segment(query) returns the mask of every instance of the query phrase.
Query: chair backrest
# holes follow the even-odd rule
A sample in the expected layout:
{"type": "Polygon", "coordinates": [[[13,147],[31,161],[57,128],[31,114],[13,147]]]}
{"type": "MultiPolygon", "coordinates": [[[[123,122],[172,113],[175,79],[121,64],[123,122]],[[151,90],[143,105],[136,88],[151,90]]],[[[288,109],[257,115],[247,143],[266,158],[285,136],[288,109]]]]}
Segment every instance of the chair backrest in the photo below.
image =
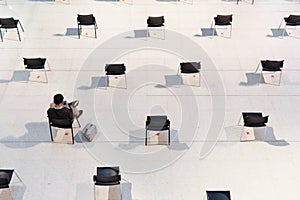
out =
{"type": "Polygon", "coordinates": [[[168,116],[163,115],[161,116],[147,116],[146,123],[146,125],[147,129],[152,130],[164,130],[169,129],[170,122],[167,117],[168,116]]]}
{"type": "Polygon", "coordinates": [[[7,188],[9,187],[10,181],[11,181],[14,170],[1,170],[0,168],[0,189],[7,188]]]}
{"type": "Polygon", "coordinates": [[[268,121],[268,116],[263,117],[262,114],[263,113],[257,113],[253,112],[255,113],[242,113],[244,122],[244,126],[256,127],[265,126],[265,125],[268,121]]]}
{"type": "Polygon", "coordinates": [[[97,167],[97,175],[93,177],[93,179],[95,183],[95,185],[113,185],[120,184],[121,176],[119,173],[120,172],[119,167],[97,167]]]}
{"type": "Polygon", "coordinates": [[[218,24],[226,24],[224,25],[231,23],[232,21],[232,15],[216,15],[218,16],[213,19],[215,19],[215,23],[218,24]]]}
{"type": "Polygon", "coordinates": [[[180,63],[180,69],[182,73],[194,73],[199,72],[199,71],[201,67],[201,66],[200,62],[184,62],[180,63]]]}
{"type": "Polygon", "coordinates": [[[94,18],[93,14],[86,15],[82,15],[78,14],[77,18],[77,22],[82,25],[94,25],[96,20],[95,21],[95,16],[94,18]]]}
{"type": "Polygon", "coordinates": [[[107,64],[105,67],[106,74],[109,75],[116,75],[125,74],[126,69],[125,64],[107,64]]]}
{"type": "Polygon", "coordinates": [[[206,191],[207,195],[207,200],[231,200],[230,193],[230,191],[206,191]]]}
{"type": "Polygon", "coordinates": [[[11,27],[17,26],[17,22],[14,18],[10,17],[12,18],[0,18],[0,25],[5,27],[6,26],[13,26],[11,27]]]}
{"type": "Polygon", "coordinates": [[[49,122],[50,126],[61,128],[72,128],[73,120],[69,119],[64,119],[52,118],[50,119],[49,117],[49,122]]]}
{"type": "Polygon", "coordinates": [[[290,16],[286,18],[288,23],[300,23],[300,15],[290,15],[290,16]]]}
{"type": "Polygon", "coordinates": [[[283,66],[283,64],[284,60],[279,61],[269,60],[263,60],[262,59],[261,64],[263,68],[263,70],[266,69],[264,70],[276,71],[280,71],[283,66]]]}
{"type": "Polygon", "coordinates": [[[165,20],[164,21],[164,16],[154,17],[149,16],[147,20],[147,24],[151,26],[162,26],[164,24],[165,20]]]}
{"type": "Polygon", "coordinates": [[[24,64],[26,67],[27,65],[26,69],[41,69],[45,68],[45,66],[46,58],[23,58],[24,64]]]}

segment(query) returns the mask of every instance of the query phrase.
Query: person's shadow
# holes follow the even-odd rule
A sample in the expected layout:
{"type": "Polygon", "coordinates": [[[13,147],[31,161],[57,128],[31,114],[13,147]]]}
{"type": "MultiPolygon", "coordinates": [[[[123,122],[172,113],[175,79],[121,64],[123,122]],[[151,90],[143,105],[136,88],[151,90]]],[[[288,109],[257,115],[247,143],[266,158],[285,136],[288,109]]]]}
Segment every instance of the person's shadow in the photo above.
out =
{"type": "Polygon", "coordinates": [[[0,139],[0,141],[6,145],[7,147],[14,148],[29,148],[43,142],[47,142],[51,141],[51,140],[48,123],[46,122],[32,122],[25,124],[27,131],[24,135],[23,135],[19,137],[10,136],[3,138],[0,139]]]}

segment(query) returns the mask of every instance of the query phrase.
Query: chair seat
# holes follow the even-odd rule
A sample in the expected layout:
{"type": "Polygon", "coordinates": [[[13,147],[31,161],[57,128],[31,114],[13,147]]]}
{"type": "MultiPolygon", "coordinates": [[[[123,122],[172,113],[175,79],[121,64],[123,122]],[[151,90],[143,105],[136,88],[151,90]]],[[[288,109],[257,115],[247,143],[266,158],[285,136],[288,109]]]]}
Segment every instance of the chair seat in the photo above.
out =
{"type": "Polygon", "coordinates": [[[108,71],[107,70],[106,75],[123,75],[126,73],[123,71],[118,71],[120,72],[116,71],[108,71]]]}
{"type": "Polygon", "coordinates": [[[169,122],[167,118],[167,116],[147,116],[146,126],[147,130],[160,131],[165,130],[169,130],[169,122]]]}
{"type": "Polygon", "coordinates": [[[277,69],[271,68],[263,68],[262,71],[272,71],[270,72],[282,71],[281,68],[275,68],[277,69]]]}
{"type": "Polygon", "coordinates": [[[0,19],[0,28],[10,29],[11,28],[17,28],[17,24],[19,23],[19,20],[11,18],[4,18],[0,19]]]}
{"type": "Polygon", "coordinates": [[[165,25],[163,24],[148,24],[148,27],[163,27],[165,25]]]}
{"type": "Polygon", "coordinates": [[[1,170],[0,168],[0,189],[9,188],[10,181],[11,181],[14,170],[1,170]]]}
{"type": "Polygon", "coordinates": [[[25,69],[44,69],[46,67],[42,66],[29,66],[25,67],[25,69]]]}
{"type": "Polygon", "coordinates": [[[231,200],[230,196],[230,192],[228,191],[207,191],[207,200],[231,200]]]}

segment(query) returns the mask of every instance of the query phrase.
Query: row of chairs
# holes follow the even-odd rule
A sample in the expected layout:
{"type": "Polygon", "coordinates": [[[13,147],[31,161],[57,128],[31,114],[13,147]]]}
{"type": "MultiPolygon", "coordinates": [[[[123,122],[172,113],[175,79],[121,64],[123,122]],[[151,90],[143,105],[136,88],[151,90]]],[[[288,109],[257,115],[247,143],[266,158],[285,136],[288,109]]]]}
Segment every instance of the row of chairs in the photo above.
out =
{"type": "MultiPolygon", "coordinates": [[[[276,73],[279,72],[280,74],[279,80],[277,85],[280,85],[281,81],[282,73],[282,71],[284,60],[276,61],[278,60],[261,60],[255,71],[256,73],[261,65],[262,66],[260,76],[260,81],[262,79],[263,73],[271,74],[271,77],[274,78],[276,73]]],[[[197,86],[201,87],[201,74],[200,76],[201,63],[199,62],[182,62],[178,68],[177,73],[177,75],[183,76],[181,75],[186,74],[193,74],[194,77],[196,77],[195,74],[198,74],[199,80],[198,79],[198,84],[197,86]]],[[[106,64],[105,68],[106,76],[106,85],[104,86],[108,87],[109,85],[109,77],[111,76],[115,76],[115,77],[123,75],[125,79],[125,88],[127,88],[126,67],[124,63],[120,63],[122,64],[106,64]]],[[[46,58],[23,58],[24,63],[26,71],[27,70],[43,70],[45,74],[46,82],[47,84],[48,80],[46,70],[46,64],[47,62],[49,72],[51,70],[49,65],[47,61],[46,63],[46,58]]],[[[27,81],[29,78],[28,76],[27,81]]]]}
{"type": "MultiPolygon", "coordinates": [[[[244,132],[241,136],[241,141],[246,141],[253,140],[255,139],[254,134],[254,128],[261,127],[266,127],[266,123],[268,122],[268,116],[263,116],[261,112],[243,112],[242,115],[244,123],[244,132]],[[249,128],[251,129],[249,132],[249,128]]],[[[170,146],[171,134],[171,128],[170,121],[166,115],[161,115],[159,116],[147,116],[145,126],[145,146],[147,146],[148,145],[149,131],[157,131],[156,135],[158,135],[159,137],[161,131],[167,131],[168,133],[168,140],[166,144],[170,146]]],[[[69,119],[55,119],[49,118],[49,122],[50,134],[52,142],[53,142],[53,135],[52,128],[59,129],[70,129],[72,140],[72,144],[74,144],[74,140],[73,121],[69,119]]],[[[238,124],[239,125],[240,125],[241,117],[238,124]]],[[[265,136],[267,134],[264,134],[264,138],[265,136]]],[[[266,128],[265,131],[266,133],[266,128]]]]}
{"type": "MultiPolygon", "coordinates": [[[[94,26],[95,38],[97,38],[97,32],[98,26],[96,20],[96,18],[92,15],[94,14],[84,15],[79,15],[79,13],[77,17],[78,33],[78,38],[80,38],[82,31],[82,26],[94,26]]],[[[20,25],[21,28],[23,32],[25,32],[21,23],[18,19],[10,18],[0,18],[0,36],[3,43],[2,29],[5,29],[7,32],[7,29],[11,29],[16,28],[18,33],[19,41],[21,41],[18,25],[20,25]]],[[[154,17],[149,16],[147,20],[147,37],[151,36],[150,35],[150,29],[158,29],[162,31],[163,31],[163,39],[165,39],[165,27],[164,25],[165,21],[164,16],[154,17]]],[[[232,22],[233,18],[232,15],[217,15],[214,19],[213,24],[212,22],[211,28],[213,31],[213,37],[216,33],[216,26],[230,26],[230,36],[228,37],[231,37],[232,29],[232,22]]],[[[284,17],[278,29],[280,29],[283,21],[285,22],[285,24],[283,28],[282,37],[286,31],[286,27],[289,26],[299,26],[300,24],[300,15],[291,15],[288,17],[284,17]]]]}
{"type": "MultiPolygon", "coordinates": [[[[114,166],[112,167],[97,167],[96,170],[96,175],[93,175],[94,189],[94,199],[96,200],[98,196],[96,192],[96,188],[99,187],[103,187],[118,186],[118,190],[115,191],[114,198],[116,200],[122,200],[122,191],[121,182],[122,180],[119,166],[114,166]]],[[[0,169],[0,190],[8,189],[10,194],[10,198],[13,200],[13,196],[11,190],[10,191],[10,186],[13,175],[14,173],[22,184],[23,183],[16,171],[13,169],[0,169]]],[[[206,191],[207,199],[208,200],[229,200],[231,199],[230,195],[230,191],[206,191]]],[[[1,197],[0,195],[0,199],[2,199],[1,197]]]]}

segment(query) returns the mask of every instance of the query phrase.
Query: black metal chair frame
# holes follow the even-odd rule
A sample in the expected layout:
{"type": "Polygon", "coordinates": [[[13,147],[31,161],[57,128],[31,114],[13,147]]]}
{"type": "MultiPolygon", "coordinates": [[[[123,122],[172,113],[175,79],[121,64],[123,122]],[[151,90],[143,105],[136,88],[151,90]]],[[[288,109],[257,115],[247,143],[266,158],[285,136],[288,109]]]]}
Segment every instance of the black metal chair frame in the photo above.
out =
{"type": "Polygon", "coordinates": [[[284,60],[279,61],[271,60],[261,60],[258,65],[255,72],[257,72],[259,68],[260,64],[262,66],[259,79],[259,83],[260,83],[263,75],[263,73],[273,74],[275,77],[276,72],[279,72],[280,74],[279,80],[278,84],[274,84],[268,83],[271,85],[273,85],[280,86],[282,77],[282,69],[280,68],[283,68],[283,64],[284,60]],[[264,68],[263,63],[265,62],[269,62],[267,61],[276,62],[282,62],[282,65],[276,69],[272,70],[268,69],[269,70],[265,70],[268,68],[264,68]]]}
{"type": "Polygon", "coordinates": [[[215,36],[216,32],[216,26],[230,26],[230,34],[229,38],[231,38],[232,34],[232,15],[216,15],[218,16],[213,18],[215,19],[212,21],[211,28],[213,31],[212,36],[215,36]],[[222,17],[224,16],[230,16],[231,18],[229,22],[227,23],[222,24],[218,23],[216,23],[216,22],[218,18],[218,17],[222,17]]]}
{"type": "MultiPolygon", "coordinates": [[[[242,0],[237,0],[237,6],[239,2],[240,1],[242,0]]],[[[254,4],[254,0],[252,0],[252,6],[254,4]]]]}
{"type": "Polygon", "coordinates": [[[126,71],[126,67],[124,63],[120,64],[106,64],[105,69],[106,75],[105,73],[106,79],[106,86],[105,88],[109,87],[109,76],[122,76],[123,74],[125,81],[125,89],[127,89],[127,82],[126,71]],[[117,68],[118,66],[118,70],[117,68]]]}
{"type": "Polygon", "coordinates": [[[210,197],[216,194],[221,194],[225,195],[228,200],[231,200],[230,192],[229,190],[227,191],[206,191],[207,200],[222,200],[218,198],[214,199],[213,197],[210,197]]]}
{"type": "Polygon", "coordinates": [[[11,17],[12,18],[0,18],[0,31],[1,41],[3,42],[2,28],[3,30],[4,28],[7,33],[7,29],[11,29],[16,28],[17,30],[19,41],[21,41],[20,33],[19,31],[18,24],[20,24],[21,30],[24,32],[23,26],[22,25],[20,21],[21,20],[15,19],[11,17]],[[8,25],[6,25],[6,26],[1,23],[2,20],[13,20],[14,22],[14,24],[8,25]]]}
{"type": "MultiPolygon", "coordinates": [[[[74,120],[66,119],[54,119],[57,120],[63,121],[65,122],[69,120],[69,124],[65,125],[59,125],[52,122],[53,118],[51,121],[49,117],[48,118],[50,133],[51,141],[54,142],[53,138],[52,127],[58,129],[69,129],[71,130],[72,144],[74,144],[74,131],[73,129],[77,127],[73,127],[73,124],[74,120]]],[[[74,117],[74,118],[78,123],[80,128],[80,125],[77,117],[74,117]]]]}
{"type": "MultiPolygon", "coordinates": [[[[260,117],[267,118],[266,122],[265,121],[264,125],[260,126],[248,126],[244,125],[246,124],[242,125],[244,127],[253,128],[253,132],[255,128],[264,128],[264,135],[263,140],[265,140],[268,126],[267,127],[268,117],[270,116],[267,116],[263,117],[263,114],[260,112],[242,112],[242,116],[241,114],[239,121],[238,122],[238,126],[241,126],[241,122],[243,117],[243,121],[244,120],[244,116],[248,115],[246,114],[251,115],[255,117],[256,116],[260,117]]],[[[242,133],[241,136],[242,138],[242,133]]]]}
{"type": "MultiPolygon", "coordinates": [[[[50,65],[49,64],[46,58],[24,58],[23,57],[24,65],[28,67],[25,67],[25,71],[29,71],[32,72],[34,70],[43,70],[45,74],[46,82],[43,83],[48,83],[48,81],[47,72],[45,71],[51,71],[50,65]],[[37,62],[41,63],[39,64],[34,63],[36,64],[34,65],[28,65],[27,62],[31,60],[37,62]],[[48,70],[46,70],[46,66],[45,68],[46,63],[48,67],[48,70]]],[[[26,77],[27,81],[26,82],[30,81],[29,80],[30,75],[29,73],[29,77],[26,77]]]]}
{"type": "Polygon", "coordinates": [[[93,15],[93,14],[86,15],[82,15],[78,14],[77,17],[78,33],[78,37],[80,40],[80,36],[82,32],[82,26],[89,26],[93,25],[94,26],[95,38],[97,38],[97,30],[98,28],[96,20],[94,16],[93,15]],[[84,18],[85,17],[91,17],[92,19],[92,21],[88,23],[85,23],[80,20],[80,17],[84,18]]]}
{"type": "Polygon", "coordinates": [[[14,173],[20,182],[20,183],[24,183],[23,182],[20,177],[16,171],[17,170],[11,169],[0,169],[0,172],[3,172],[8,173],[9,179],[7,185],[0,185],[0,190],[4,189],[8,189],[9,191],[9,195],[10,193],[11,200],[13,200],[12,191],[11,193],[10,186],[9,188],[12,178],[12,177],[14,173]]]}
{"type": "MultiPolygon", "coordinates": [[[[120,185],[121,177],[119,167],[97,167],[97,175],[95,175],[93,176],[94,186],[94,200],[96,200],[96,186],[113,186],[118,185],[120,186],[121,184],[120,185]],[[115,172],[116,174],[116,175],[112,177],[100,177],[105,181],[103,182],[97,181],[97,178],[101,176],[99,176],[101,170],[111,170],[115,172]],[[113,181],[109,180],[111,178],[113,179],[113,181]]],[[[120,187],[121,193],[121,200],[122,198],[122,191],[121,187],[120,187]]]]}
{"type": "MultiPolygon", "coordinates": [[[[201,71],[200,73],[201,66],[200,62],[182,62],[184,63],[180,63],[180,64],[177,71],[177,75],[181,76],[182,78],[182,74],[193,74],[198,73],[199,79],[199,85],[195,85],[199,87],[201,86],[201,71]],[[182,68],[184,64],[189,64],[195,66],[195,69],[198,71],[196,72],[197,71],[193,72],[182,72],[182,68]]],[[[178,80],[181,81],[181,80],[182,79],[178,80]]]]}
{"type": "Polygon", "coordinates": [[[295,30],[297,26],[300,26],[300,15],[291,15],[288,17],[284,17],[281,22],[278,28],[279,31],[281,27],[283,22],[285,22],[285,24],[283,28],[282,34],[282,38],[283,38],[286,31],[286,27],[289,26],[295,27],[295,30]],[[294,22],[289,22],[289,17],[290,17],[293,16],[299,17],[299,22],[296,22],[292,23],[294,22]]]}
{"type": "Polygon", "coordinates": [[[147,37],[150,37],[150,29],[154,29],[156,30],[163,31],[163,40],[165,40],[165,24],[164,26],[165,21],[164,16],[155,17],[149,16],[147,20],[147,37]],[[151,19],[155,19],[156,18],[161,18],[162,20],[162,22],[158,24],[153,24],[151,23],[151,19]]]}
{"type": "Polygon", "coordinates": [[[160,116],[147,116],[146,122],[145,125],[145,146],[149,145],[148,144],[148,131],[163,131],[167,130],[168,132],[168,145],[170,145],[170,122],[166,115],[162,115],[160,116]],[[151,122],[151,118],[154,117],[166,117],[166,119],[165,123],[163,127],[154,127],[156,128],[149,127],[149,126],[151,122]]]}

